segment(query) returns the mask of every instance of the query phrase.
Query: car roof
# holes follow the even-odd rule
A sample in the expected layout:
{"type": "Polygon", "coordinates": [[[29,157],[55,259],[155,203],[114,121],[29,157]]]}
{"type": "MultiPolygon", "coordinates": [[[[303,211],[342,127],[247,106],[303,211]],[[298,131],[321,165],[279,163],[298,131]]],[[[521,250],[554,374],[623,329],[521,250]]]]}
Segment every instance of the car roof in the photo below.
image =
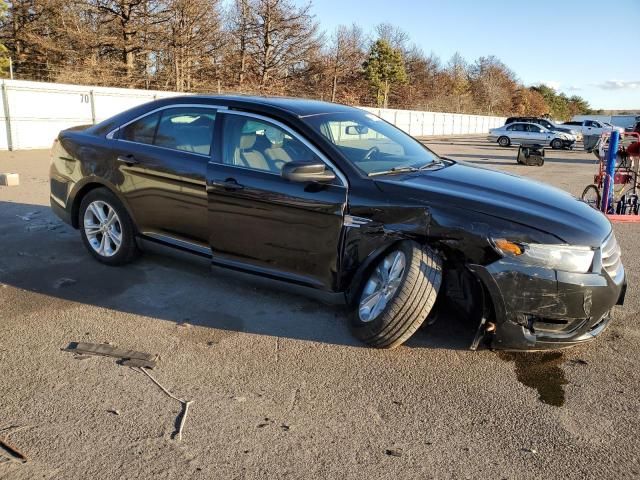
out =
{"type": "Polygon", "coordinates": [[[285,97],[255,96],[247,95],[190,95],[179,97],[169,97],[167,100],[174,102],[178,100],[193,103],[197,102],[208,103],[237,108],[246,108],[251,109],[252,106],[256,106],[276,109],[300,117],[304,117],[329,113],[350,112],[364,112],[359,109],[340,104],[308,99],[285,97]]]}
{"type": "Polygon", "coordinates": [[[533,122],[521,121],[512,122],[512,123],[508,125],[505,125],[505,127],[514,125],[515,124],[533,125],[539,127],[546,128],[542,126],[533,122]]]}

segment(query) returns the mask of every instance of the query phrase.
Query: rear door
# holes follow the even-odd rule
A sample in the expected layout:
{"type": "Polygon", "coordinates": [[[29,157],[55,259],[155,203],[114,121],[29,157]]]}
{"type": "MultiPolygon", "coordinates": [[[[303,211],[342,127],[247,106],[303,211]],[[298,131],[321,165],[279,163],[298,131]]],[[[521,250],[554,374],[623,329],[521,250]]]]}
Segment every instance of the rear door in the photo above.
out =
{"type": "Polygon", "coordinates": [[[312,145],[290,128],[267,117],[236,111],[220,112],[217,137],[221,138],[207,172],[210,241],[214,264],[250,271],[324,289],[332,289],[335,283],[343,228],[343,217],[347,196],[347,182],[343,175],[312,145]],[[330,184],[302,183],[286,180],[281,175],[282,166],[291,161],[319,161],[325,162],[336,174],[336,180],[330,184]]]}
{"type": "Polygon", "coordinates": [[[140,232],[150,237],[188,247],[208,250],[207,200],[206,191],[206,173],[211,151],[216,110],[203,106],[174,106],[152,112],[121,127],[114,142],[115,163],[122,177],[120,188],[130,207],[140,232]]]}
{"type": "Polygon", "coordinates": [[[512,143],[516,143],[520,144],[523,143],[527,143],[528,139],[528,133],[526,129],[526,125],[522,123],[514,123],[512,126],[510,136],[512,143]]]}

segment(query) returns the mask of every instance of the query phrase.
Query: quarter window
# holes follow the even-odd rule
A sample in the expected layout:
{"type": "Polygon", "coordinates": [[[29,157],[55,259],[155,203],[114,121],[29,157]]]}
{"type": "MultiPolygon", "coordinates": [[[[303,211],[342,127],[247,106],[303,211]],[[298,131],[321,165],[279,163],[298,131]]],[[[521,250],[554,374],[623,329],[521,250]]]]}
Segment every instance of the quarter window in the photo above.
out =
{"type": "Polygon", "coordinates": [[[225,142],[223,150],[223,163],[255,170],[279,174],[286,163],[293,161],[316,161],[320,160],[309,148],[282,128],[267,122],[250,117],[240,115],[230,114],[225,116],[224,127],[224,134],[225,142]]]}
{"type": "Polygon", "coordinates": [[[146,144],[153,144],[153,141],[157,124],[161,114],[158,112],[144,117],[123,127],[121,135],[121,139],[134,142],[146,144]]]}

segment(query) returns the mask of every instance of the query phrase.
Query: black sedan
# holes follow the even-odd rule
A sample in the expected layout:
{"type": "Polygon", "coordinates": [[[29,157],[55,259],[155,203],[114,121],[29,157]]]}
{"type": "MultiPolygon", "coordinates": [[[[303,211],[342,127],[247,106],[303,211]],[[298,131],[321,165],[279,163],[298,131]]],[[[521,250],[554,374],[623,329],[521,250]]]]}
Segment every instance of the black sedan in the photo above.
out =
{"type": "Polygon", "coordinates": [[[360,109],[322,102],[279,98],[216,96],[191,96],[154,101],[125,112],[96,125],[62,131],[52,148],[51,207],[61,218],[80,230],[85,247],[96,260],[109,265],[122,265],[137,258],[140,238],[210,258],[213,264],[333,292],[342,292],[353,309],[353,332],[372,346],[389,348],[403,344],[420,326],[435,307],[455,309],[468,318],[476,333],[472,348],[482,343],[500,349],[542,349],[574,345],[594,338],[607,326],[613,306],[623,300],[626,283],[620,253],[611,225],[605,216],[565,192],[517,177],[440,157],[396,127],[360,109]]]}

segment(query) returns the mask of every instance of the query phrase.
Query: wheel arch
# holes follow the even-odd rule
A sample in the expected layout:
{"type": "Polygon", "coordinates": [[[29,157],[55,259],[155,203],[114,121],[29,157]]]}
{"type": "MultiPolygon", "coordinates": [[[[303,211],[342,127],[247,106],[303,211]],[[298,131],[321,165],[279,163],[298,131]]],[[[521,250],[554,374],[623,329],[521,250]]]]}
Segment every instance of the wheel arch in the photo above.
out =
{"type": "Polygon", "coordinates": [[[126,201],[114,187],[103,180],[99,178],[90,178],[81,184],[77,184],[70,196],[70,207],[69,207],[72,226],[77,229],[79,228],[79,212],[82,199],[90,192],[99,188],[105,188],[118,198],[131,218],[135,228],[136,224],[135,219],[126,201]]]}
{"type": "Polygon", "coordinates": [[[396,248],[401,242],[413,241],[430,249],[444,260],[441,253],[438,248],[421,238],[403,237],[398,236],[391,238],[379,246],[368,255],[365,260],[361,262],[356,271],[350,279],[349,286],[345,291],[346,302],[352,306],[357,299],[363,285],[363,281],[368,275],[379,260],[396,248]]]}

